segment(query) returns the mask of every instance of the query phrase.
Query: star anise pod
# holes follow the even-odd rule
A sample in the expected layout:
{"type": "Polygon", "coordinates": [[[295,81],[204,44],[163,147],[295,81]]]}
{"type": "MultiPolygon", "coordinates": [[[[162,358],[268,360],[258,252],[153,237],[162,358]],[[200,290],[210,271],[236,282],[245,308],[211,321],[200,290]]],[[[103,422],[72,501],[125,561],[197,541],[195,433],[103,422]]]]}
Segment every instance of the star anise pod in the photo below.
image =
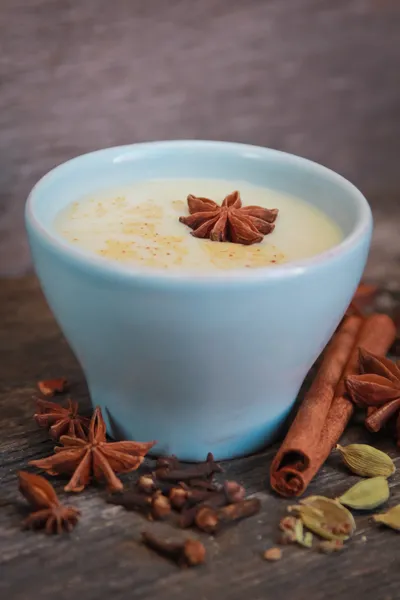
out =
{"type": "Polygon", "coordinates": [[[24,529],[44,529],[47,534],[55,533],[70,532],[76,525],[80,516],[80,511],[74,507],[62,505],[59,500],[55,491],[51,484],[43,477],[38,475],[25,472],[19,472],[19,490],[32,506],[36,510],[27,517],[23,523],[24,529]]]}
{"type": "Polygon", "coordinates": [[[192,195],[187,196],[187,201],[190,215],[179,219],[183,223],[193,229],[192,235],[199,238],[208,238],[213,241],[222,242],[226,241],[246,245],[261,242],[264,236],[272,232],[275,227],[274,223],[278,214],[278,209],[269,209],[258,206],[251,206],[243,207],[239,192],[235,191],[225,197],[221,206],[212,200],[192,195]]]}
{"type": "Polygon", "coordinates": [[[154,441],[145,443],[130,441],[108,442],[106,438],[106,428],[101,409],[97,406],[90,422],[87,440],[65,435],[60,437],[60,441],[63,447],[56,447],[54,455],[44,459],[31,461],[30,464],[39,468],[51,475],[68,474],[72,476],[64,491],[80,492],[90,483],[91,479],[100,480],[105,480],[110,491],[118,491],[123,489],[123,483],[116,477],[116,473],[125,473],[136,470],[141,464],[145,455],[155,445],[154,441]]]}
{"type": "Polygon", "coordinates": [[[90,421],[88,417],[83,417],[78,414],[78,403],[69,399],[67,408],[55,403],[41,399],[37,399],[37,413],[33,416],[39,426],[49,428],[50,434],[53,439],[57,440],[63,435],[68,435],[72,437],[77,437],[83,439],[87,439],[87,433],[90,421]]]}
{"type": "MultiPolygon", "coordinates": [[[[361,374],[346,377],[346,388],[353,402],[357,405],[367,409],[367,416],[365,420],[365,425],[370,431],[377,432],[400,410],[400,362],[396,363],[382,356],[377,356],[368,352],[360,348],[360,368],[361,374]]],[[[400,416],[399,414],[396,425],[398,445],[400,445],[400,416]]]]}

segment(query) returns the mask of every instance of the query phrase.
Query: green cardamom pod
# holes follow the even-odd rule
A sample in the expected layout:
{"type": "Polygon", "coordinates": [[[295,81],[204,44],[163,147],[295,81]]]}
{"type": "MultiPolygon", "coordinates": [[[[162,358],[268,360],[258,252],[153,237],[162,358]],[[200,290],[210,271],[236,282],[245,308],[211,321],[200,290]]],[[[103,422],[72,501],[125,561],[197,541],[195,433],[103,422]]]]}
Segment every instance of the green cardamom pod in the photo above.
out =
{"type": "Polygon", "coordinates": [[[374,521],[379,524],[382,524],[395,530],[400,532],[400,504],[390,509],[385,513],[373,515],[374,521]]]}
{"type": "Polygon", "coordinates": [[[341,454],[343,461],[352,472],[360,476],[367,477],[375,477],[379,476],[388,477],[394,473],[396,468],[391,458],[385,453],[371,446],[364,444],[353,444],[343,447],[338,444],[336,448],[341,454]]]}
{"type": "Polygon", "coordinates": [[[388,500],[390,494],[387,479],[381,476],[364,480],[359,482],[353,486],[337,499],[339,502],[351,508],[359,510],[371,510],[378,507],[388,500]]]}
{"type": "Polygon", "coordinates": [[[354,531],[356,527],[354,519],[351,513],[337,501],[321,496],[311,496],[300,501],[300,504],[294,507],[305,526],[311,531],[324,539],[333,540],[346,540],[354,531]]]}

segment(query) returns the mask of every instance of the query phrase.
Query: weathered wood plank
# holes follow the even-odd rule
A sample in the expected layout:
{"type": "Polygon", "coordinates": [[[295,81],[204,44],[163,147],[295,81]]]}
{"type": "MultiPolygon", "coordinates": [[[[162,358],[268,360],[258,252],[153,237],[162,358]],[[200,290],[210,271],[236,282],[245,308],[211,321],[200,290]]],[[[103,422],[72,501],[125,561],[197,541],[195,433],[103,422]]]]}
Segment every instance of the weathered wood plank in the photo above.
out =
{"type": "MultiPolygon", "coordinates": [[[[20,522],[26,512],[26,506],[17,489],[16,474],[29,460],[49,454],[53,445],[44,431],[37,428],[32,418],[35,383],[40,378],[65,374],[73,384],[72,394],[89,410],[89,400],[80,369],[48,310],[34,278],[0,281],[0,595],[15,600],[29,600],[37,594],[44,600],[69,600],[77,597],[92,600],[133,598],[143,600],[162,598],[174,600],[253,599],[351,599],[356,592],[364,599],[392,600],[399,597],[400,569],[397,534],[371,525],[368,516],[357,516],[358,528],[354,539],[341,555],[327,556],[294,547],[286,547],[281,563],[269,564],[261,559],[261,552],[276,542],[278,522],[289,503],[269,493],[267,485],[268,468],[275,449],[225,464],[227,476],[243,482],[250,493],[256,493],[262,502],[262,513],[213,538],[198,534],[207,546],[209,561],[203,568],[182,571],[137,543],[142,528],[149,527],[180,537],[183,533],[167,523],[150,525],[139,515],[104,503],[104,489],[93,487],[78,495],[67,495],[62,492],[62,479],[53,478],[56,489],[64,499],[82,510],[81,522],[70,536],[57,538],[20,530],[20,522]]],[[[336,496],[358,479],[339,466],[337,457],[332,456],[310,487],[310,492],[336,496]]],[[[368,435],[361,426],[354,425],[346,434],[346,440],[372,441],[388,452],[400,467],[400,458],[392,441],[368,435]]],[[[390,506],[400,502],[400,473],[392,480],[390,506]]],[[[135,480],[136,474],[124,476],[124,481],[135,480]]],[[[399,300],[392,296],[391,308],[399,300]]]]}

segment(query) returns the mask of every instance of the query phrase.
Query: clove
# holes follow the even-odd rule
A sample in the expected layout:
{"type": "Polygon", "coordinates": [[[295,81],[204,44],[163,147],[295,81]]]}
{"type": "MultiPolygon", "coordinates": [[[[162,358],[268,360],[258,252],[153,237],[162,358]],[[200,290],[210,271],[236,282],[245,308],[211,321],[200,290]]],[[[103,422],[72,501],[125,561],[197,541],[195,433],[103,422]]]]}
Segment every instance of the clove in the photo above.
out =
{"type": "Polygon", "coordinates": [[[168,495],[171,489],[177,485],[170,482],[166,482],[158,481],[154,479],[153,475],[143,475],[137,480],[136,485],[137,489],[141,492],[148,494],[152,494],[156,491],[160,491],[164,494],[168,495]]]}
{"type": "Polygon", "coordinates": [[[172,506],[177,510],[182,510],[186,503],[188,498],[189,492],[188,490],[181,487],[172,487],[169,493],[169,499],[172,506]]]}
{"type": "Polygon", "coordinates": [[[215,533],[219,526],[218,512],[214,509],[210,507],[204,506],[196,513],[195,518],[195,523],[199,529],[207,533],[211,534],[215,533]]]}
{"type": "Polygon", "coordinates": [[[114,494],[106,499],[108,503],[118,505],[124,507],[127,511],[133,510],[144,509],[148,510],[151,508],[152,500],[152,496],[147,495],[135,492],[135,491],[122,492],[124,493],[114,494]]]}
{"type": "Polygon", "coordinates": [[[122,506],[129,511],[140,511],[145,512],[149,519],[162,520],[171,513],[171,505],[168,499],[160,492],[156,492],[153,496],[131,491],[122,493],[110,496],[107,500],[108,503],[122,506]]]}
{"type": "Polygon", "coordinates": [[[158,468],[178,469],[182,467],[182,466],[178,459],[175,455],[170,455],[172,456],[159,457],[156,462],[157,469],[158,468]]]}
{"type": "Polygon", "coordinates": [[[215,462],[212,453],[209,453],[205,462],[186,468],[182,468],[170,469],[166,467],[157,468],[155,474],[158,479],[165,481],[174,481],[176,482],[192,480],[201,477],[209,477],[215,473],[222,472],[222,468],[215,462]]]}
{"type": "Polygon", "coordinates": [[[205,490],[193,490],[189,491],[187,497],[188,503],[193,505],[201,503],[206,503],[213,506],[222,506],[225,504],[235,503],[244,499],[245,495],[245,490],[241,485],[234,481],[225,481],[221,490],[217,492],[212,492],[205,490]]]}
{"type": "Polygon", "coordinates": [[[244,518],[252,516],[259,512],[261,505],[259,500],[254,498],[245,500],[232,504],[230,504],[218,510],[208,506],[203,506],[197,513],[195,517],[195,522],[198,528],[207,533],[215,533],[220,527],[222,525],[235,522],[244,518]]]}
{"type": "Polygon", "coordinates": [[[169,558],[175,562],[181,567],[189,567],[196,566],[205,562],[206,552],[204,545],[199,541],[191,538],[178,542],[172,542],[159,538],[148,532],[144,531],[142,534],[142,540],[145,545],[160,554],[169,558]]]}
{"type": "Polygon", "coordinates": [[[204,497],[200,504],[195,505],[182,511],[182,513],[179,522],[180,527],[185,528],[190,526],[195,523],[196,516],[200,509],[201,508],[206,506],[210,508],[218,508],[228,504],[240,502],[244,499],[245,493],[245,489],[241,485],[234,481],[226,481],[223,485],[223,489],[218,492],[211,492],[208,496],[204,497]]]}
{"type": "MultiPolygon", "coordinates": [[[[220,486],[213,482],[208,480],[200,479],[192,479],[186,482],[189,488],[194,488],[205,489],[209,491],[218,491],[220,490],[220,486]]],[[[183,483],[182,481],[183,485],[186,485],[183,483]]]]}
{"type": "Polygon", "coordinates": [[[165,519],[171,512],[171,504],[168,498],[160,492],[156,492],[152,499],[151,506],[151,515],[154,519],[159,520],[165,519]]]}
{"type": "Polygon", "coordinates": [[[144,475],[140,476],[136,484],[137,488],[142,492],[148,494],[150,494],[154,492],[158,489],[158,487],[157,483],[151,475],[144,475]]]}

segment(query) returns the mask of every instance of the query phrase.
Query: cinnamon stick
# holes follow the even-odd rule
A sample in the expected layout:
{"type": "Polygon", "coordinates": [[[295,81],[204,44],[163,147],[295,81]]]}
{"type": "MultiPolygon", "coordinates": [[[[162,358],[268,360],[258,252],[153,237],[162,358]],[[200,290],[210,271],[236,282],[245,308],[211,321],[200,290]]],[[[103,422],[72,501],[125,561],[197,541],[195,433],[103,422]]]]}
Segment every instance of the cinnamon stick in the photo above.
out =
{"type": "Polygon", "coordinates": [[[393,321],[386,315],[374,314],[363,320],[357,316],[347,317],[337,331],[327,349],[320,368],[312,385],[304,400],[288,433],[271,466],[270,479],[272,488],[283,496],[299,496],[303,493],[328,456],[332,448],[338,441],[353,413],[353,403],[347,398],[344,383],[344,377],[358,372],[358,348],[362,347],[375,354],[386,354],[395,337],[395,327],[393,321]]]}
{"type": "Polygon", "coordinates": [[[303,487],[303,482],[301,474],[310,468],[312,458],[316,455],[320,442],[321,432],[327,417],[337,385],[354,346],[356,338],[362,323],[361,317],[355,316],[348,316],[341,324],[334,335],[325,352],[321,365],[315,378],[299,409],[286,437],[271,466],[271,486],[279,493],[283,495],[297,495],[303,487]]]}

